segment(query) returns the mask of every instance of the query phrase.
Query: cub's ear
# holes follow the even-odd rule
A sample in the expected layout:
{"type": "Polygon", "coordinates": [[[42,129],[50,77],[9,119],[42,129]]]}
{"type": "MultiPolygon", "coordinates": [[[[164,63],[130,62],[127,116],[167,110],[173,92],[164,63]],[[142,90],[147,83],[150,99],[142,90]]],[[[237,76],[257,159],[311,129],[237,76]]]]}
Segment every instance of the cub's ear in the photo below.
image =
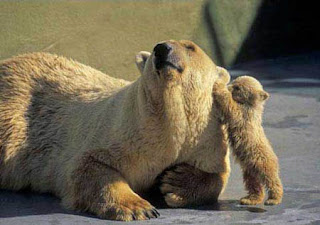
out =
{"type": "Polygon", "coordinates": [[[230,81],[230,76],[229,72],[225,69],[221,67],[217,66],[216,66],[218,73],[219,78],[217,79],[221,79],[222,82],[226,84],[228,84],[230,81]]]}
{"type": "Polygon", "coordinates": [[[261,90],[263,91],[260,91],[259,95],[261,100],[264,101],[268,99],[270,95],[268,94],[270,93],[266,93],[268,92],[261,90]]]}
{"type": "Polygon", "coordinates": [[[146,51],[142,51],[138,53],[135,58],[135,62],[141,74],[142,74],[143,70],[144,70],[145,64],[148,58],[150,57],[151,53],[146,51]]]}

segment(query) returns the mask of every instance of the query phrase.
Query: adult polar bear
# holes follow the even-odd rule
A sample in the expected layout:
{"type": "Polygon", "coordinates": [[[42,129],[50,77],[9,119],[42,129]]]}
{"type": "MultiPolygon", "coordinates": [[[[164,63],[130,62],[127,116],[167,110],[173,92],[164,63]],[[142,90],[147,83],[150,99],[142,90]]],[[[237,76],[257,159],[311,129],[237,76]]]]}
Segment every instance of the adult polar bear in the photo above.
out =
{"type": "Polygon", "coordinates": [[[168,41],[157,44],[152,54],[145,52],[140,52],[135,59],[142,76],[133,83],[110,77],[89,67],[56,55],[41,53],[26,54],[3,61],[0,66],[0,188],[17,190],[28,187],[36,191],[53,193],[61,198],[64,205],[69,208],[88,211],[104,218],[119,220],[142,220],[159,216],[153,206],[137,194],[147,190],[162,171],[170,166],[181,164],[178,168],[165,176],[161,188],[167,204],[174,207],[208,202],[216,200],[224,187],[229,175],[228,148],[223,128],[212,113],[212,87],[219,74],[227,71],[216,66],[200,48],[190,41],[168,41]],[[179,174],[189,179],[183,186],[175,184],[175,179],[179,184],[179,174]]]}

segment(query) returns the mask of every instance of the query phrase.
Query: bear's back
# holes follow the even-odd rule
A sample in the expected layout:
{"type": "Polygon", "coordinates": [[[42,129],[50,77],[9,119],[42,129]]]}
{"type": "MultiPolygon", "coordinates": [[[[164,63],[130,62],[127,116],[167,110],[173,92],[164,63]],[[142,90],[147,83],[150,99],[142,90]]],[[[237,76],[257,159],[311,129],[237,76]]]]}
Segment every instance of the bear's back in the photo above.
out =
{"type": "Polygon", "coordinates": [[[120,79],[116,79],[88,66],[82,64],[70,59],[52,54],[46,53],[31,53],[17,56],[7,60],[0,62],[0,87],[7,86],[11,86],[16,90],[30,88],[35,89],[32,91],[38,91],[42,88],[47,93],[59,95],[60,94],[66,97],[74,98],[83,96],[85,98],[96,97],[100,94],[107,95],[130,83],[130,82],[120,79]]]}
{"type": "MultiPolygon", "coordinates": [[[[12,187],[12,185],[18,188],[29,184],[20,181],[27,181],[23,178],[27,175],[29,171],[37,171],[44,174],[47,167],[49,171],[48,159],[59,153],[68,140],[66,138],[66,132],[70,132],[70,128],[69,124],[74,120],[78,119],[79,110],[85,107],[90,107],[101,99],[106,98],[131,82],[114,78],[90,67],[69,59],[48,53],[32,53],[18,56],[0,62],[0,180],[3,187],[12,187]],[[14,165],[20,165],[19,169],[14,165]],[[41,171],[35,168],[42,168],[41,171]]],[[[43,177],[38,174],[32,174],[33,177],[43,177]]],[[[73,127],[80,127],[76,123],[73,127]]]]}

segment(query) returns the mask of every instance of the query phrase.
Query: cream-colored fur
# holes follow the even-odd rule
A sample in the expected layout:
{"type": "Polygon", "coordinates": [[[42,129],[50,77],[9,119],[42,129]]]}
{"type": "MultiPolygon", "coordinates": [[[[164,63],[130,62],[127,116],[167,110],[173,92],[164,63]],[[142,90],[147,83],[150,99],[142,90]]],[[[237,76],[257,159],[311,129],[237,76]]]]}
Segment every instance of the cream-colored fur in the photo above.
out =
{"type": "Polygon", "coordinates": [[[52,193],[60,197],[66,207],[77,210],[85,210],[104,218],[118,220],[142,220],[159,216],[151,204],[137,195],[151,187],[158,175],[167,167],[178,164],[188,167],[188,170],[206,177],[208,181],[191,188],[194,193],[200,192],[196,197],[175,201],[174,195],[179,195],[179,189],[172,184],[162,183],[168,187],[162,191],[169,206],[182,206],[217,199],[227,181],[229,174],[228,148],[223,127],[219,122],[219,117],[212,116],[212,87],[221,71],[200,48],[190,41],[167,41],[173,48],[172,56],[181,70],[169,67],[158,70],[154,66],[155,53],[142,52],[137,55],[136,63],[142,75],[139,79],[132,83],[111,77],[89,67],[63,57],[44,53],[25,54],[0,62],[0,188],[17,190],[28,187],[35,191],[52,193]]]}
{"type": "Polygon", "coordinates": [[[283,189],[279,174],[278,158],[273,151],[272,147],[265,134],[262,124],[263,107],[266,100],[270,95],[263,90],[262,86],[255,78],[247,76],[237,77],[227,88],[226,84],[231,79],[226,72],[214,85],[213,93],[217,109],[216,114],[220,112],[223,123],[226,123],[229,136],[229,140],[234,154],[242,169],[244,182],[249,195],[240,200],[241,204],[247,204],[252,205],[260,203],[264,200],[264,185],[268,190],[269,197],[264,204],[271,205],[278,204],[282,201],[283,189]]]}

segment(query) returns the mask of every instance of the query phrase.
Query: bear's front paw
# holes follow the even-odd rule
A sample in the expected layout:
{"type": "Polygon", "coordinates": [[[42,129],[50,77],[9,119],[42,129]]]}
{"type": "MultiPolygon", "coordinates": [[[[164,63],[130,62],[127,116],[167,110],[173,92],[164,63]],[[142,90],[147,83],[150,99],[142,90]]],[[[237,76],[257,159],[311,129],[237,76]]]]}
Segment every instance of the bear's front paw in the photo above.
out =
{"type": "Polygon", "coordinates": [[[193,182],[190,180],[192,176],[193,171],[193,167],[186,165],[181,165],[172,170],[166,172],[162,179],[162,183],[160,187],[160,190],[163,195],[166,202],[170,207],[183,207],[194,203],[193,190],[192,186],[193,182]]]}
{"type": "Polygon", "coordinates": [[[243,205],[254,205],[259,204],[263,202],[264,197],[263,195],[251,194],[247,196],[240,199],[240,203],[243,205]]]}
{"type": "Polygon", "coordinates": [[[222,182],[220,175],[213,173],[207,173],[187,164],[181,164],[168,171],[167,170],[162,179],[162,183],[160,189],[164,197],[167,204],[172,207],[180,207],[201,205],[214,203],[217,202],[218,197],[223,187],[222,182]]]}
{"type": "Polygon", "coordinates": [[[127,199],[123,201],[120,202],[122,203],[103,203],[99,204],[98,210],[97,211],[97,215],[101,218],[113,220],[124,221],[143,220],[147,220],[152,218],[156,218],[161,215],[157,212],[157,211],[150,203],[145,200],[136,198],[138,199],[127,199]]]}
{"type": "Polygon", "coordinates": [[[264,204],[267,205],[276,205],[281,203],[282,199],[280,198],[268,198],[265,202],[264,204]]]}
{"type": "Polygon", "coordinates": [[[183,207],[187,205],[188,205],[188,200],[187,202],[186,198],[180,196],[174,193],[168,193],[164,195],[164,198],[168,206],[175,208],[178,208],[183,207]]]}

